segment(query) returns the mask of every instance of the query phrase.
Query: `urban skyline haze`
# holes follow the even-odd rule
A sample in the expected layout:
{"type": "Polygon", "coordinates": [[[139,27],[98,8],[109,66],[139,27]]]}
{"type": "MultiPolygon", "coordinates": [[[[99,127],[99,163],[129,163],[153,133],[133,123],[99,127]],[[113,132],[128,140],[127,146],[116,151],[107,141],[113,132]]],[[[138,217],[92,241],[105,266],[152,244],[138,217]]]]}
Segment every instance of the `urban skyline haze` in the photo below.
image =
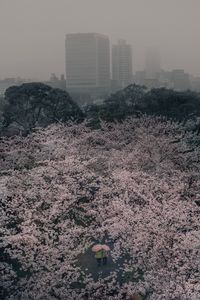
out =
{"type": "Polygon", "coordinates": [[[144,68],[146,50],[150,47],[154,47],[160,52],[162,67],[167,70],[176,69],[184,69],[192,74],[196,76],[200,76],[200,61],[199,57],[200,49],[200,40],[198,37],[198,30],[200,27],[200,20],[199,16],[200,6],[200,0],[127,0],[123,1],[119,0],[33,0],[0,0],[0,79],[7,77],[23,77],[44,80],[48,78],[52,72],[59,74],[65,73],[65,35],[70,33],[85,32],[95,32],[108,35],[112,44],[116,43],[121,38],[126,40],[128,44],[132,44],[133,54],[133,73],[144,68]]]}

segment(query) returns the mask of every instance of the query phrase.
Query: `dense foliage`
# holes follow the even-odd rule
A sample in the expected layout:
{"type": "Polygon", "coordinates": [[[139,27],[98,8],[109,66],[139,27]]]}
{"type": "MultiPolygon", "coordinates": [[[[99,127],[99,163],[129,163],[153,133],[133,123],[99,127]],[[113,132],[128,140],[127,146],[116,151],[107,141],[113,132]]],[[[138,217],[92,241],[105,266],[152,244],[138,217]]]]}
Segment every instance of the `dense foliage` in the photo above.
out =
{"type": "Polygon", "coordinates": [[[100,124],[101,120],[111,122],[122,121],[131,116],[137,117],[144,115],[162,116],[172,120],[185,123],[189,119],[193,121],[193,130],[200,134],[200,94],[189,90],[181,92],[162,88],[148,90],[146,87],[133,84],[113,94],[100,105],[89,104],[85,109],[85,115],[76,103],[69,95],[68,93],[62,90],[52,88],[41,83],[27,83],[20,86],[13,86],[6,90],[5,99],[1,99],[0,110],[0,125],[1,135],[12,135],[21,133],[26,134],[32,132],[35,127],[45,127],[52,123],[72,121],[82,121],[85,117],[89,120],[89,124],[94,128],[100,128],[100,124]]]}
{"type": "Polygon", "coordinates": [[[198,137],[193,134],[185,132],[185,128],[175,123],[156,118],[127,119],[123,124],[101,124],[101,130],[91,130],[83,124],[75,125],[54,125],[23,138],[1,139],[0,189],[1,193],[0,216],[0,236],[1,258],[0,271],[1,299],[32,299],[36,300],[75,299],[127,299],[131,293],[138,292],[149,300],[179,299],[186,300],[190,299],[197,300],[200,294],[200,180],[199,176],[200,166],[200,152],[196,142],[198,137]],[[112,250],[107,270],[97,269],[91,250],[92,245],[97,242],[107,242],[112,250]]]}
{"type": "Polygon", "coordinates": [[[3,112],[4,126],[5,128],[13,124],[19,128],[24,134],[29,133],[36,127],[44,127],[52,123],[61,122],[65,122],[70,120],[75,121],[79,121],[83,119],[83,114],[78,106],[71,98],[68,93],[62,90],[53,88],[44,84],[40,83],[26,83],[19,86],[13,86],[7,89],[5,94],[5,98],[6,104],[4,105],[3,112]]]}
{"type": "MultiPolygon", "coordinates": [[[[90,119],[93,124],[98,122],[100,119],[108,121],[119,121],[123,120],[129,116],[137,116],[143,114],[159,116],[163,116],[173,120],[187,122],[185,121],[192,118],[195,122],[200,116],[200,94],[195,92],[189,91],[184,91],[180,92],[163,88],[148,90],[143,86],[135,85],[131,85],[126,88],[117,92],[118,93],[113,94],[107,99],[103,105],[99,106],[92,105],[87,108],[87,112],[90,119]]],[[[199,130],[200,126],[199,122],[197,122],[197,130],[199,130]]]]}

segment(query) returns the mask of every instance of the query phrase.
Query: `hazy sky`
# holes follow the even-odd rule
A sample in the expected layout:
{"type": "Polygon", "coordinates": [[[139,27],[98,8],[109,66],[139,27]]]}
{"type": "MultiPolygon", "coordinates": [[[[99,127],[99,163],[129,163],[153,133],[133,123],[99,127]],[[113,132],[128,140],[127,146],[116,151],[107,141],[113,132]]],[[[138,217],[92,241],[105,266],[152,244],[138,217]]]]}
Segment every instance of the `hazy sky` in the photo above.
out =
{"type": "Polygon", "coordinates": [[[148,47],[155,47],[160,51],[162,64],[163,68],[169,70],[173,68],[183,68],[189,72],[200,76],[200,0],[0,0],[0,78],[21,76],[22,77],[29,77],[37,79],[47,79],[53,71],[57,74],[64,73],[65,69],[64,64],[65,59],[64,50],[64,46],[65,34],[79,32],[96,32],[105,34],[110,37],[111,42],[115,42],[122,37],[133,46],[133,71],[139,70],[143,69],[145,53],[148,47]]]}

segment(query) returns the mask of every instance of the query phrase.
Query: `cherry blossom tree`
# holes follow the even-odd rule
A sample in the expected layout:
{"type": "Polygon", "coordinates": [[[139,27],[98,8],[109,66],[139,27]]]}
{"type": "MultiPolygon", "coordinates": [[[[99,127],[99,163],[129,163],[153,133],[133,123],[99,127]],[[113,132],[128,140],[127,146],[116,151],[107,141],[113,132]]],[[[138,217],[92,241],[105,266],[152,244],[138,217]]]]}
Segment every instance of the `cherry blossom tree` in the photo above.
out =
{"type": "Polygon", "coordinates": [[[102,123],[100,130],[92,130],[84,124],[53,125],[28,136],[1,140],[0,207],[0,238],[1,256],[0,269],[1,299],[128,299],[133,293],[140,293],[146,299],[152,300],[177,299],[200,299],[200,224],[200,190],[199,163],[200,155],[197,136],[187,132],[181,125],[162,119],[145,117],[127,120],[122,124],[110,124],[102,123]],[[111,258],[114,268],[106,273],[96,267],[91,249],[92,245],[97,242],[107,242],[111,247],[111,258]]]}

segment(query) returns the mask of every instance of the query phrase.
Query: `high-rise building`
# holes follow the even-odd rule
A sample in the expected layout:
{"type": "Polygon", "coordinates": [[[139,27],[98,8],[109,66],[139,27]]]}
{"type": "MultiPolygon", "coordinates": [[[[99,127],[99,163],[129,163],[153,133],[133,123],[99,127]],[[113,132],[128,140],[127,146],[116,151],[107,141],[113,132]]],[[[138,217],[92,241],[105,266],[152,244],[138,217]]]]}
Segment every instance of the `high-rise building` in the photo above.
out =
{"type": "Polygon", "coordinates": [[[66,86],[68,90],[72,92],[94,94],[99,95],[104,93],[108,93],[110,88],[110,46],[109,39],[107,36],[95,33],[78,33],[76,34],[67,34],[66,37],[66,86]]]}
{"type": "Polygon", "coordinates": [[[146,75],[146,79],[153,80],[158,79],[159,75],[160,75],[161,67],[160,56],[158,51],[154,49],[149,49],[146,54],[145,71],[146,75]]]}
{"type": "Polygon", "coordinates": [[[132,62],[132,49],[131,45],[126,44],[126,40],[120,40],[119,39],[118,44],[112,46],[112,79],[120,89],[128,85],[133,82],[132,62]]]}
{"type": "Polygon", "coordinates": [[[160,58],[159,52],[155,49],[151,48],[146,52],[145,71],[145,86],[149,88],[159,88],[160,84],[159,80],[161,71],[161,67],[160,58]]]}

